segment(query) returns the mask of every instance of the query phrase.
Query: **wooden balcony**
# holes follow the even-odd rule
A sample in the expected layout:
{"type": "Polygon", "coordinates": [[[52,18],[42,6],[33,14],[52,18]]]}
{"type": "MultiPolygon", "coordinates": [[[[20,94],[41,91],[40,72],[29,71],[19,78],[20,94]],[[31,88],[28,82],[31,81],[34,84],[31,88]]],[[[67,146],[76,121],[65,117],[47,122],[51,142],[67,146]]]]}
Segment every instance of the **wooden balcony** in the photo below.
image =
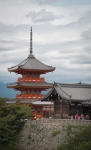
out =
{"type": "Polygon", "coordinates": [[[32,99],[40,99],[44,97],[44,95],[42,94],[18,94],[17,93],[16,98],[22,99],[20,98],[29,99],[27,98],[32,99]]]}
{"type": "Polygon", "coordinates": [[[44,78],[40,78],[32,77],[25,77],[21,78],[18,78],[18,82],[44,82],[45,81],[44,78]]]}

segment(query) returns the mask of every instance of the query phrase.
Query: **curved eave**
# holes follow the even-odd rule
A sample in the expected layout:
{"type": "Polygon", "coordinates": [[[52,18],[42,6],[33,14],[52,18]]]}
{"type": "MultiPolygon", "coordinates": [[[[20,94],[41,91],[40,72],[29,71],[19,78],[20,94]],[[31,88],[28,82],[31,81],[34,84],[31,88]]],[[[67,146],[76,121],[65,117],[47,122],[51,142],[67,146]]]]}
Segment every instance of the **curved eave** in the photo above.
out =
{"type": "Polygon", "coordinates": [[[50,90],[52,91],[50,91],[40,100],[42,101],[49,98],[50,96],[51,98],[51,96],[54,91],[55,89],[55,91],[58,95],[59,96],[63,99],[68,100],[68,101],[71,100],[69,95],[63,91],[61,90],[60,89],[57,85],[57,84],[54,83],[54,87],[50,90]]]}
{"type": "Polygon", "coordinates": [[[69,100],[71,99],[70,95],[69,95],[64,91],[63,91],[61,87],[58,83],[54,83],[54,87],[56,92],[60,97],[64,99],[69,100]]]}
{"type": "Polygon", "coordinates": [[[62,90],[61,95],[58,89],[55,89],[55,90],[58,95],[59,96],[63,99],[67,100],[71,100],[71,98],[63,93],[63,92],[62,90]]]}
{"type": "Polygon", "coordinates": [[[16,88],[14,89],[19,88],[32,88],[30,89],[35,88],[42,88],[40,89],[46,88],[44,89],[48,88],[52,88],[53,86],[53,84],[50,84],[45,82],[41,83],[42,82],[35,83],[33,82],[29,83],[25,82],[23,83],[15,83],[7,85],[8,88],[16,88]]]}
{"type": "Polygon", "coordinates": [[[23,70],[32,72],[30,71],[39,71],[42,72],[40,71],[46,72],[50,72],[55,70],[55,67],[49,66],[48,66],[44,64],[38,60],[31,54],[30,54],[28,58],[19,64],[13,67],[9,68],[8,69],[9,72],[17,72],[23,70]]]}
{"type": "Polygon", "coordinates": [[[11,72],[17,72],[17,73],[22,71],[29,72],[40,72],[40,73],[53,72],[55,69],[55,67],[49,70],[37,69],[26,69],[19,67],[16,69],[14,69],[12,70],[8,68],[8,71],[11,72]]]}

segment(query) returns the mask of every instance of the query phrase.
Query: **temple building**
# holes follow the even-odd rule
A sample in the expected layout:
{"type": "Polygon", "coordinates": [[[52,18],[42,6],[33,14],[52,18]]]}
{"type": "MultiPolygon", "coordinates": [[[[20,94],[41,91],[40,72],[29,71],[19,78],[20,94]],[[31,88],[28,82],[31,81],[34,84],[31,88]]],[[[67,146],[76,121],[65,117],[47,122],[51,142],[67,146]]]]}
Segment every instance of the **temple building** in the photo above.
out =
{"type": "Polygon", "coordinates": [[[88,114],[91,120],[91,84],[82,84],[81,82],[74,84],[57,83],[55,82],[53,87],[49,93],[45,95],[45,97],[40,101],[49,101],[47,102],[52,101],[54,104],[54,118],[62,118],[60,119],[68,118],[68,117],[73,115],[74,117],[76,114],[81,115],[79,114],[84,114],[85,117],[88,114]]]}
{"type": "Polygon", "coordinates": [[[13,67],[9,68],[8,69],[9,72],[15,72],[17,74],[21,74],[22,77],[17,79],[17,81],[18,82],[7,85],[8,88],[12,88],[21,92],[20,94],[16,95],[16,99],[20,101],[24,100],[25,102],[23,103],[27,103],[27,101],[36,100],[38,100],[44,97],[44,95],[40,93],[43,91],[49,89],[53,87],[53,84],[51,83],[47,83],[43,77],[39,77],[42,75],[40,74],[45,74],[49,72],[53,72],[55,69],[55,67],[49,66],[46,65],[41,62],[35,58],[33,54],[32,43],[32,29],[31,27],[30,38],[30,53],[27,59],[24,60],[24,61],[17,65],[13,67]]]}
{"type": "Polygon", "coordinates": [[[74,84],[60,83],[53,82],[55,83],[47,83],[43,77],[40,76],[43,74],[45,74],[49,72],[53,72],[55,69],[55,67],[45,65],[34,57],[33,53],[32,42],[32,29],[31,27],[30,38],[30,53],[28,57],[24,61],[17,65],[8,69],[9,72],[14,72],[21,75],[21,78],[18,78],[16,83],[12,83],[7,85],[8,88],[12,88],[15,90],[21,91],[20,92],[20,94],[17,94],[15,99],[11,101],[7,101],[6,103],[8,104],[12,104],[17,103],[20,105],[26,104],[32,107],[33,113],[35,118],[41,118],[43,117],[48,118],[53,116],[55,118],[59,118],[63,119],[73,115],[74,117],[76,113],[77,114],[84,114],[85,117],[88,114],[91,120],[91,84],[86,84],[78,83],[74,84]],[[45,95],[41,93],[43,91],[49,89],[51,90],[45,95]]]}

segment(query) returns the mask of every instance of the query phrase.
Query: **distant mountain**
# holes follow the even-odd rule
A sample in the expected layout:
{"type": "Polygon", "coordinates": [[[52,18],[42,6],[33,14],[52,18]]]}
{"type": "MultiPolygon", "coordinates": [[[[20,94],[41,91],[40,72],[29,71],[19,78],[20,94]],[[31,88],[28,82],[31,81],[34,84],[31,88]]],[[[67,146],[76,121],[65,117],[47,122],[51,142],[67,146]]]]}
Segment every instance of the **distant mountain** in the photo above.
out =
{"type": "MultiPolygon", "coordinates": [[[[6,83],[0,82],[0,97],[7,98],[15,98],[17,93],[18,94],[21,92],[17,91],[16,91],[12,89],[7,88],[6,83]]],[[[49,90],[45,91],[42,91],[42,94],[45,94],[49,92],[49,90]]]]}
{"type": "Polygon", "coordinates": [[[15,91],[12,89],[7,88],[6,83],[0,82],[0,97],[9,98],[15,98],[16,96],[16,94],[20,93],[17,91],[15,91]]]}

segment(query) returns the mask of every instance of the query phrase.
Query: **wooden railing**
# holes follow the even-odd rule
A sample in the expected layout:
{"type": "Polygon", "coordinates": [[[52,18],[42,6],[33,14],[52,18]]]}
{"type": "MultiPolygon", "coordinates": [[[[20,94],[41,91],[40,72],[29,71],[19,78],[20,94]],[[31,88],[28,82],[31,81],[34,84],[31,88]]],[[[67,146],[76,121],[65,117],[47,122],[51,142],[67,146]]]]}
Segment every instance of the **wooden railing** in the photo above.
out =
{"type": "Polygon", "coordinates": [[[21,77],[23,78],[18,78],[18,82],[44,82],[45,81],[44,78],[31,77],[21,77]]]}
{"type": "Polygon", "coordinates": [[[17,93],[16,98],[24,98],[37,99],[43,98],[45,96],[42,94],[18,94],[17,93]]]}

